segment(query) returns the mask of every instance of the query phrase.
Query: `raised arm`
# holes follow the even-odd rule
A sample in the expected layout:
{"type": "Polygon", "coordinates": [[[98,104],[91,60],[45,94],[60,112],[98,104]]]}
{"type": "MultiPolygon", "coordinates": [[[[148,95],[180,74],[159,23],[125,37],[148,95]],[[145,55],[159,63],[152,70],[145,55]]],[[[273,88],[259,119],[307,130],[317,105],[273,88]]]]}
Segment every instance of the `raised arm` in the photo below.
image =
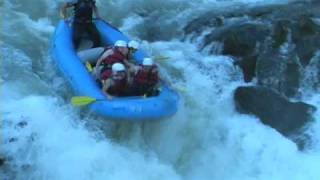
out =
{"type": "Polygon", "coordinates": [[[104,95],[109,99],[112,99],[113,95],[112,97],[111,95],[107,93],[107,90],[111,87],[112,83],[110,79],[106,79],[108,80],[103,80],[102,84],[103,82],[103,85],[102,90],[104,95]]]}
{"type": "Polygon", "coordinates": [[[98,76],[99,73],[97,72],[101,69],[99,68],[104,58],[112,54],[113,52],[113,50],[111,49],[106,51],[105,51],[97,61],[96,65],[94,69],[94,72],[92,72],[96,75],[94,76],[98,76]]]}
{"type": "Polygon", "coordinates": [[[103,54],[98,60],[96,64],[95,68],[99,68],[99,66],[100,66],[103,59],[104,59],[103,56],[103,54]]]}
{"type": "Polygon", "coordinates": [[[60,16],[62,19],[66,19],[67,9],[68,8],[73,6],[75,4],[68,2],[66,3],[64,3],[60,10],[60,16]]]}
{"type": "Polygon", "coordinates": [[[101,64],[103,59],[105,58],[113,53],[113,51],[114,50],[110,49],[106,51],[100,56],[100,57],[97,61],[96,67],[99,67],[101,64]]]}
{"type": "Polygon", "coordinates": [[[96,5],[93,6],[93,11],[95,15],[96,18],[101,19],[101,18],[100,14],[96,5]]]}
{"type": "Polygon", "coordinates": [[[133,64],[129,63],[126,64],[126,65],[128,68],[128,72],[131,74],[135,74],[137,72],[139,67],[133,64]]]}

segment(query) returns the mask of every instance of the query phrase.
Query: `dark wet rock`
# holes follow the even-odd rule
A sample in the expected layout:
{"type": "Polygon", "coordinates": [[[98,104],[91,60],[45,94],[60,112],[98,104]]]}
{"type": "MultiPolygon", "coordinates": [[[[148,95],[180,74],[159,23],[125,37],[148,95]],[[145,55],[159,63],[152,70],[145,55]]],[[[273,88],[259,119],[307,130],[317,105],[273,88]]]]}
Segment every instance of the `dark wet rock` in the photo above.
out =
{"type": "Polygon", "coordinates": [[[257,42],[264,40],[270,31],[266,25],[248,22],[245,23],[235,24],[230,27],[222,28],[209,34],[205,37],[204,44],[205,46],[211,43],[216,41],[223,42],[224,45],[222,54],[235,56],[239,57],[251,55],[254,51],[255,47],[257,46],[257,42]]]}
{"type": "Polygon", "coordinates": [[[291,21],[286,19],[282,19],[275,22],[273,28],[273,32],[271,36],[273,41],[272,46],[274,48],[278,48],[286,42],[287,42],[290,31],[289,28],[290,30],[291,21]]]}
{"type": "Polygon", "coordinates": [[[236,107],[239,112],[248,114],[252,114],[258,117],[261,121],[263,123],[270,126],[278,131],[282,134],[286,136],[292,135],[302,129],[306,124],[312,120],[312,114],[317,108],[313,106],[302,102],[292,102],[288,101],[288,99],[276,92],[271,89],[264,87],[250,86],[252,87],[238,87],[235,92],[234,97],[236,107]]]}
{"type": "Polygon", "coordinates": [[[258,57],[256,67],[256,73],[258,81],[258,85],[261,85],[267,87],[272,88],[276,90],[287,97],[292,97],[297,95],[300,85],[300,81],[302,73],[302,67],[299,60],[297,53],[295,51],[295,47],[292,43],[282,44],[282,47],[277,48],[273,48],[274,41],[268,39],[264,44],[260,51],[260,55],[258,57]]]}
{"type": "Polygon", "coordinates": [[[244,80],[247,82],[251,81],[258,74],[264,74],[262,79],[258,79],[263,76],[257,77],[260,85],[265,85],[269,87],[270,83],[263,83],[267,80],[274,81],[272,88],[289,97],[295,96],[300,85],[300,81],[303,68],[306,67],[319,49],[320,45],[320,2],[296,2],[283,5],[268,5],[257,7],[252,7],[238,6],[240,7],[221,11],[220,10],[207,12],[191,21],[184,29],[186,36],[199,37],[203,32],[208,31],[204,37],[200,49],[209,49],[209,53],[213,54],[217,53],[214,44],[221,43],[223,44],[222,54],[235,57],[236,61],[235,65],[239,65],[242,69],[244,80]],[[270,70],[271,68],[265,69],[257,68],[258,64],[266,64],[267,60],[277,68],[270,73],[266,72],[260,73],[266,70],[270,70]],[[285,56],[282,58],[286,43],[290,45],[285,56]],[[279,70],[281,66],[280,72],[272,73],[279,70]],[[271,75],[269,78],[264,75],[271,75]]]}
{"type": "MultiPolygon", "coordinates": [[[[243,72],[245,81],[247,82],[251,81],[255,74],[256,59],[257,55],[256,49],[259,44],[259,42],[265,39],[269,33],[269,29],[266,25],[249,22],[243,23],[236,24],[231,27],[226,28],[222,28],[207,35],[204,41],[204,46],[213,42],[223,42],[223,47],[222,54],[226,55],[230,55],[238,59],[236,64],[240,66],[243,72]]],[[[214,47],[209,52],[215,52],[214,47]]]]}
{"type": "Polygon", "coordinates": [[[292,28],[293,30],[293,40],[297,47],[297,51],[302,64],[306,66],[314,56],[317,50],[319,49],[320,45],[320,25],[316,24],[312,17],[308,17],[307,15],[301,15],[297,20],[296,25],[292,28]]]}
{"type": "Polygon", "coordinates": [[[308,136],[301,136],[303,129],[312,119],[312,112],[317,108],[302,102],[295,103],[288,101],[287,97],[299,97],[300,93],[301,84],[304,83],[308,86],[312,86],[313,90],[320,90],[320,21],[320,1],[301,1],[279,5],[267,5],[256,7],[240,6],[222,10],[216,9],[206,12],[190,21],[184,29],[185,37],[190,37],[191,41],[200,39],[200,35],[203,39],[202,43],[199,43],[199,50],[205,50],[212,54],[221,54],[233,57],[235,65],[241,67],[244,79],[247,83],[256,77],[258,87],[241,87],[236,90],[234,99],[238,110],[244,113],[253,114],[260,118],[263,123],[272,127],[284,135],[295,141],[300,148],[308,146],[308,136]],[[223,44],[222,51],[215,51],[215,44],[223,44]]]}
{"type": "Polygon", "coordinates": [[[256,75],[256,70],[257,54],[252,54],[254,55],[247,56],[244,58],[235,62],[235,65],[238,65],[241,69],[244,77],[244,81],[246,82],[250,82],[256,75]]]}
{"type": "Polygon", "coordinates": [[[320,44],[320,36],[310,36],[312,37],[307,37],[301,38],[297,40],[296,41],[297,52],[299,56],[301,64],[304,66],[308,65],[310,61],[314,56],[317,50],[319,50],[320,44]]]}
{"type": "Polygon", "coordinates": [[[216,9],[205,12],[198,17],[195,18],[188,23],[183,29],[186,35],[191,34],[200,34],[205,30],[209,29],[213,29],[213,31],[220,28],[218,27],[220,27],[232,25],[232,24],[242,22],[246,22],[251,19],[259,19],[274,12],[274,10],[282,6],[277,5],[251,8],[248,8],[248,6],[243,6],[239,5],[239,6],[230,7],[227,9],[216,9]]]}
{"type": "Polygon", "coordinates": [[[297,26],[298,30],[297,35],[304,36],[310,36],[315,35],[319,33],[320,28],[312,18],[313,18],[312,15],[308,14],[304,14],[300,16],[299,16],[297,20],[297,26]]]}

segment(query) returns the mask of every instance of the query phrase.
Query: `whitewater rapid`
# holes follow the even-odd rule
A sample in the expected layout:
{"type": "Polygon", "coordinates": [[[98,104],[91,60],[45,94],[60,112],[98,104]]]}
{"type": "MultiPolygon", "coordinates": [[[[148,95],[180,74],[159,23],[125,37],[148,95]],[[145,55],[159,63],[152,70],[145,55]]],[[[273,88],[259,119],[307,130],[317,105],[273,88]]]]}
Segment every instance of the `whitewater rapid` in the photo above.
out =
{"type": "MultiPolygon", "coordinates": [[[[73,93],[51,60],[49,47],[50,39],[58,20],[57,10],[61,1],[55,0],[4,0],[0,10],[5,20],[2,23],[0,45],[1,67],[1,99],[0,103],[1,121],[1,137],[0,156],[6,157],[7,161],[0,169],[0,179],[43,179],[48,180],[91,179],[144,180],[163,179],[200,180],[205,179],[242,180],[318,180],[320,176],[320,134],[319,111],[314,115],[315,120],[307,131],[312,140],[311,146],[305,151],[301,152],[294,143],[273,129],[262,124],[255,116],[237,114],[233,100],[233,92],[237,86],[248,85],[243,82],[241,71],[233,65],[233,59],[225,56],[207,54],[205,50],[199,52],[202,36],[193,41],[182,39],[182,28],[198,14],[210,8],[220,10],[237,7],[239,3],[251,6],[279,2],[277,1],[257,1],[251,0],[229,1],[198,0],[193,2],[178,0],[156,1],[130,1],[126,0],[114,1],[96,1],[102,16],[131,37],[142,42],[142,48],[153,56],[167,56],[171,59],[158,62],[163,77],[172,83],[182,96],[179,112],[173,117],[159,122],[129,123],[121,123],[111,122],[79,110],[68,103],[73,93]],[[153,39],[147,42],[146,38],[153,39]]],[[[320,95],[314,92],[305,95],[304,100],[320,109],[320,95]]]]}

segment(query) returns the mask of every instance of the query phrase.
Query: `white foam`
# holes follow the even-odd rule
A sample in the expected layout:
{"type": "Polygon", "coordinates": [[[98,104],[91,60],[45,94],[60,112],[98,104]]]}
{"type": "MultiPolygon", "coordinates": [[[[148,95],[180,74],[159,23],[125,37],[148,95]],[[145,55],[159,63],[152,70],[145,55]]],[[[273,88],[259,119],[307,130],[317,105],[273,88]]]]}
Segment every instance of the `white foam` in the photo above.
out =
{"type": "Polygon", "coordinates": [[[1,113],[4,114],[4,136],[5,142],[4,147],[5,155],[15,157],[12,163],[17,165],[18,177],[23,178],[39,179],[43,178],[48,179],[71,179],[75,177],[79,179],[152,179],[156,177],[179,179],[179,178],[169,165],[161,163],[156,157],[151,154],[146,154],[139,152],[134,152],[129,149],[113,143],[106,139],[99,138],[99,132],[90,132],[86,130],[81,122],[70,106],[63,105],[54,98],[50,97],[30,96],[17,100],[6,99],[6,103],[2,105],[1,113]],[[29,165],[34,171],[26,173],[20,166],[29,165]],[[15,125],[21,121],[25,121],[29,124],[24,128],[20,128],[15,125]],[[6,142],[12,137],[18,137],[18,142],[6,142]]]}

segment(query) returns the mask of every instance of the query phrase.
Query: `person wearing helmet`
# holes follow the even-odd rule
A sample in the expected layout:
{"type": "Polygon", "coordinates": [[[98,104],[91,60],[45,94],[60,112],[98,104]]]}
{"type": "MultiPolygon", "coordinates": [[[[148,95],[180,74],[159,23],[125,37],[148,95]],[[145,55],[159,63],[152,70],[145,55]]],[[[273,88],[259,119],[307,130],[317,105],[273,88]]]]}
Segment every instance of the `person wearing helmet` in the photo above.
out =
{"type": "Polygon", "coordinates": [[[137,41],[133,40],[131,40],[128,44],[128,48],[131,49],[135,50],[136,51],[139,47],[139,43],[137,41]]]}
{"type": "Polygon", "coordinates": [[[145,95],[149,96],[154,94],[155,91],[159,81],[158,69],[151,58],[144,58],[142,64],[133,68],[130,69],[131,73],[133,73],[133,76],[131,80],[131,90],[134,95],[145,95]]]}
{"type": "Polygon", "coordinates": [[[95,14],[96,18],[100,18],[100,16],[97,8],[95,4],[95,0],[71,0],[68,2],[64,3],[64,4],[61,9],[60,13],[62,18],[66,20],[66,14],[67,8],[73,7],[74,9],[74,19],[72,25],[72,37],[75,49],[79,49],[78,48],[80,44],[81,38],[85,33],[89,34],[89,38],[93,43],[93,47],[97,47],[101,44],[99,32],[93,22],[93,14],[95,14]]]}
{"type": "Polygon", "coordinates": [[[126,95],[126,93],[128,85],[127,75],[126,70],[124,65],[120,63],[116,63],[112,65],[112,71],[111,76],[107,79],[102,81],[103,86],[102,89],[105,95],[110,99],[113,97],[111,96],[122,96],[126,95]]]}
{"type": "Polygon", "coordinates": [[[111,69],[112,64],[116,63],[117,62],[125,64],[128,58],[128,51],[127,42],[122,40],[117,40],[112,48],[108,48],[103,52],[101,56],[98,60],[97,63],[97,67],[99,67],[101,65],[108,65],[111,69]]]}
{"type": "Polygon", "coordinates": [[[128,63],[128,51],[127,42],[122,40],[119,40],[114,43],[114,47],[106,49],[98,60],[95,69],[94,74],[95,74],[97,78],[102,80],[106,79],[110,76],[112,71],[111,70],[113,64],[117,63],[121,63],[127,65],[128,63]]]}
{"type": "Polygon", "coordinates": [[[129,49],[128,55],[128,59],[129,61],[134,59],[133,58],[133,57],[135,53],[138,49],[139,47],[139,43],[137,41],[133,40],[131,40],[130,42],[129,40],[128,47],[128,51],[129,49]]]}

